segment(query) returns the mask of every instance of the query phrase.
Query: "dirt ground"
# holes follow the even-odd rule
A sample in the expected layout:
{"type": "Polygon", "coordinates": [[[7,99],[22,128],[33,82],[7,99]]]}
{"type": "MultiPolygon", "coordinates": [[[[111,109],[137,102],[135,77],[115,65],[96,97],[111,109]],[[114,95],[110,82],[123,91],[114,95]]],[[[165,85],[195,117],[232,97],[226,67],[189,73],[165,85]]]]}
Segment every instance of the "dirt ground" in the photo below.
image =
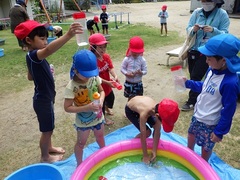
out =
{"type": "MultiPolygon", "coordinates": [[[[32,88],[28,88],[23,91],[18,93],[0,94],[0,153],[0,179],[1,179],[17,169],[27,165],[39,162],[39,149],[38,144],[40,135],[36,116],[33,110],[32,105],[33,85],[32,88]]],[[[141,22],[154,27],[160,27],[159,22],[158,14],[162,5],[167,3],[169,16],[168,23],[169,34],[171,37],[171,31],[177,31],[181,36],[185,36],[185,29],[190,16],[190,1],[176,2],[162,2],[152,3],[108,5],[107,10],[109,13],[118,12],[130,12],[130,22],[132,24],[141,22]]],[[[157,101],[167,97],[176,100],[180,106],[184,103],[187,98],[188,91],[181,93],[177,93],[174,89],[171,73],[169,67],[165,66],[167,57],[166,52],[180,46],[179,44],[163,47],[157,47],[144,53],[144,56],[147,61],[148,67],[148,74],[143,78],[144,90],[144,94],[152,97],[157,101]]],[[[62,146],[67,150],[64,158],[68,158],[73,152],[73,147],[75,140],[75,133],[72,127],[73,120],[74,115],[64,112],[63,105],[63,93],[66,85],[69,79],[69,73],[63,74],[60,70],[61,67],[56,67],[56,90],[57,92],[55,108],[56,122],[56,127],[53,138],[53,143],[62,146]]],[[[123,91],[114,90],[116,98],[115,104],[113,110],[115,114],[109,118],[115,121],[114,125],[106,127],[106,134],[130,123],[123,117],[126,100],[123,96],[123,91]]],[[[174,132],[186,137],[186,127],[188,126],[192,112],[181,112],[179,119],[175,128],[174,132]]],[[[240,36],[240,24],[238,19],[231,19],[230,33],[240,36]]],[[[114,62],[116,71],[122,83],[125,77],[120,73],[120,61],[114,62]]],[[[101,11],[92,9],[88,14],[89,16],[98,15],[101,11]]],[[[170,60],[170,65],[178,64],[180,63],[175,57],[170,60]]],[[[127,22],[127,16],[125,13],[122,20],[127,22]]],[[[95,141],[91,137],[89,142],[95,141]]],[[[110,20],[114,20],[113,16],[110,20]]],[[[188,74],[185,68],[185,73],[188,74]]]]}

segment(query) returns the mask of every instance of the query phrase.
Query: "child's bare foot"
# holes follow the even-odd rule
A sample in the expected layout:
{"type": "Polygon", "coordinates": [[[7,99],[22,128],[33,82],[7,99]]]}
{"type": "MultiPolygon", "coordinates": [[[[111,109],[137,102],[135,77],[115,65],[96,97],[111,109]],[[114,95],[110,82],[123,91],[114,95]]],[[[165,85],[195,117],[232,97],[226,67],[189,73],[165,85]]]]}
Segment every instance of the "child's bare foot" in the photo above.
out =
{"type": "Polygon", "coordinates": [[[109,119],[105,119],[105,125],[113,125],[115,123],[113,121],[109,119]]]}
{"type": "Polygon", "coordinates": [[[53,163],[57,161],[59,161],[63,159],[63,155],[49,155],[49,157],[45,159],[43,158],[42,157],[40,162],[43,163],[53,163]]]}
{"type": "Polygon", "coordinates": [[[106,111],[104,112],[109,115],[114,115],[113,111],[109,108],[106,106],[105,107],[106,111]]]}
{"type": "Polygon", "coordinates": [[[49,153],[63,154],[65,153],[65,150],[61,147],[53,147],[49,149],[49,153]]]}

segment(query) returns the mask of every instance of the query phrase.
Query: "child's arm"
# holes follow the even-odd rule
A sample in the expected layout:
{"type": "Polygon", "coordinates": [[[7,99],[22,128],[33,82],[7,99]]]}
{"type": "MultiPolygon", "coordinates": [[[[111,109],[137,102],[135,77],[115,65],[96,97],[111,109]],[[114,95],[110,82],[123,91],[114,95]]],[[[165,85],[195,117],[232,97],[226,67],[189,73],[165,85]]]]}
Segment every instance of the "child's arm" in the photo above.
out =
{"type": "Polygon", "coordinates": [[[119,82],[118,76],[117,75],[113,67],[112,70],[111,68],[109,72],[114,79],[115,81],[119,82]]]}
{"type": "Polygon", "coordinates": [[[73,113],[86,112],[91,112],[96,111],[100,108],[97,107],[92,103],[82,106],[75,106],[74,103],[73,99],[69,99],[65,98],[64,103],[64,110],[69,113],[73,113]]]}
{"type": "Polygon", "coordinates": [[[40,59],[41,60],[46,58],[55,52],[60,48],[76,34],[80,34],[83,33],[82,27],[80,23],[74,23],[70,25],[70,28],[67,33],[66,33],[62,36],[59,38],[55,40],[49,44],[44,48],[43,49],[39,49],[37,52],[38,59],[40,59]]]}
{"type": "Polygon", "coordinates": [[[27,77],[29,81],[32,81],[33,80],[32,76],[28,70],[27,77]]]}
{"type": "Polygon", "coordinates": [[[98,86],[98,91],[100,95],[100,104],[102,108],[103,104],[105,97],[105,93],[101,85],[98,86]]]}

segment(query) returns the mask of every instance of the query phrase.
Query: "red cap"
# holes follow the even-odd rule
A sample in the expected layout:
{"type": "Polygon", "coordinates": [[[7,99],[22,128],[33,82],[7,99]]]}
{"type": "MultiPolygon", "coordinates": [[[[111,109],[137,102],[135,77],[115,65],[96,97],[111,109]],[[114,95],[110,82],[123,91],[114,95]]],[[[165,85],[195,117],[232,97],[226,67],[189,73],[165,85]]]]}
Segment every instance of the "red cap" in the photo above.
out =
{"type": "Polygon", "coordinates": [[[106,10],[106,5],[102,5],[101,8],[102,10],[106,10]]]}
{"type": "Polygon", "coordinates": [[[143,53],[144,51],[144,42],[139,36],[135,36],[131,38],[129,42],[129,46],[127,51],[126,56],[130,56],[129,55],[130,52],[139,53],[143,53]]]}
{"type": "Polygon", "coordinates": [[[21,23],[15,28],[14,33],[16,37],[22,40],[26,38],[32,31],[33,30],[38,27],[43,26],[45,26],[45,24],[40,24],[39,22],[32,20],[28,20],[26,21],[21,23]]]}
{"type": "Polygon", "coordinates": [[[93,20],[98,23],[99,21],[99,20],[98,16],[94,16],[93,20]]]}
{"type": "Polygon", "coordinates": [[[101,45],[109,43],[108,42],[104,36],[100,33],[94,33],[96,34],[92,34],[89,38],[89,41],[90,45],[101,45]]]}
{"type": "Polygon", "coordinates": [[[178,105],[175,101],[171,100],[172,99],[165,98],[159,103],[158,110],[159,116],[161,117],[162,123],[163,128],[165,132],[171,132],[173,130],[175,122],[176,122],[180,113],[180,111],[178,105]]]}
{"type": "Polygon", "coordinates": [[[167,8],[167,5],[163,5],[161,9],[164,10],[168,9],[167,8]]]}
{"type": "Polygon", "coordinates": [[[86,18],[86,14],[83,12],[77,12],[79,13],[75,13],[72,15],[74,19],[79,19],[86,18]]]}

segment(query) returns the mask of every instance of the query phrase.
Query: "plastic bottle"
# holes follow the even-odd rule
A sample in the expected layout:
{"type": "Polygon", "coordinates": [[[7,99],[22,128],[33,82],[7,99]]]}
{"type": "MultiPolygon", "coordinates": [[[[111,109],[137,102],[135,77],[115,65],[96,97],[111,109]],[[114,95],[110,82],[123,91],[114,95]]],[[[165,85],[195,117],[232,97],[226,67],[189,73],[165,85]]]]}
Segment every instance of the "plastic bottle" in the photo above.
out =
{"type": "MultiPolygon", "coordinates": [[[[93,100],[94,98],[93,102],[94,104],[99,106],[100,102],[100,94],[98,92],[94,92],[93,95],[93,100]]],[[[97,114],[101,111],[99,110],[93,113],[97,114]]]]}
{"type": "Polygon", "coordinates": [[[107,180],[107,178],[103,176],[99,176],[99,180],[107,180]]]}
{"type": "Polygon", "coordinates": [[[119,82],[113,80],[111,80],[115,82],[112,82],[113,86],[119,90],[123,89],[122,88],[122,86],[119,82]]]}
{"type": "Polygon", "coordinates": [[[86,24],[86,16],[84,12],[77,12],[79,13],[74,13],[73,16],[74,22],[79,22],[83,27],[83,33],[81,34],[76,34],[76,39],[78,46],[84,46],[88,45],[88,32],[86,24]]]}
{"type": "Polygon", "coordinates": [[[185,83],[183,79],[181,77],[185,75],[183,75],[182,66],[178,65],[180,66],[173,66],[171,69],[171,70],[173,77],[174,84],[175,86],[175,90],[179,92],[182,92],[186,90],[185,83]]]}
{"type": "Polygon", "coordinates": [[[53,76],[54,79],[54,72],[55,74],[54,65],[52,64],[50,64],[50,70],[53,76]]]}

